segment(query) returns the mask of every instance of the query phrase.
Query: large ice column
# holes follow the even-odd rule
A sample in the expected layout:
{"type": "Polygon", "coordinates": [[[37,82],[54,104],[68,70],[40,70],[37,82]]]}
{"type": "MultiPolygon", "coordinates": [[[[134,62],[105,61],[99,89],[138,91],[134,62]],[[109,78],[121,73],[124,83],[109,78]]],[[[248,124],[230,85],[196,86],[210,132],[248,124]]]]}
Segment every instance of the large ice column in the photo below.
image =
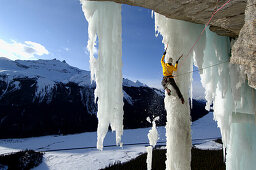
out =
{"type": "MultiPolygon", "coordinates": [[[[200,43],[197,50],[194,49],[190,50],[193,45],[196,41],[200,34],[204,26],[181,21],[175,20],[167,18],[159,14],[155,13],[155,25],[156,33],[160,33],[163,37],[163,42],[166,46],[168,43],[168,48],[166,56],[166,59],[172,57],[175,62],[182,53],[185,56],[180,60],[176,74],[175,80],[185,100],[185,104],[182,104],[181,101],[176,94],[174,89],[170,88],[172,92],[171,97],[166,94],[165,101],[165,108],[167,112],[166,134],[167,140],[166,147],[167,145],[167,151],[166,170],[188,170],[192,168],[190,168],[191,156],[191,135],[190,124],[191,126],[190,117],[190,110],[188,101],[189,97],[189,89],[191,86],[192,78],[192,74],[188,74],[193,68],[193,56],[198,55],[198,59],[203,57],[203,51],[200,51],[200,49],[204,49],[204,42],[200,43]]],[[[202,34],[202,38],[204,39],[205,34],[202,34]]],[[[159,65],[160,61],[161,56],[159,56],[159,65]]],[[[201,65],[200,61],[196,64],[201,65]]]]}
{"type": "Polygon", "coordinates": [[[122,62],[121,58],[122,54],[122,44],[121,33],[122,29],[121,18],[121,5],[116,3],[110,2],[96,2],[81,0],[82,7],[85,17],[88,22],[88,32],[89,38],[87,47],[90,53],[90,60],[91,78],[96,81],[95,99],[97,99],[98,109],[97,118],[98,116],[97,141],[97,148],[101,150],[103,149],[103,144],[104,138],[107,132],[110,124],[112,130],[116,132],[116,145],[121,144],[121,137],[123,133],[123,104],[122,81],[122,62]],[[94,50],[96,43],[98,37],[98,58],[94,58],[94,50]]]}
{"type": "Polygon", "coordinates": [[[201,74],[202,84],[206,91],[207,104],[206,108],[210,110],[210,106],[213,102],[214,118],[217,122],[220,128],[222,136],[224,151],[224,155],[226,147],[227,149],[226,166],[228,170],[253,169],[256,167],[256,163],[255,159],[256,155],[256,121],[255,116],[256,112],[255,101],[256,101],[255,90],[249,87],[246,77],[243,73],[243,68],[235,65],[229,64],[230,52],[230,44],[228,38],[219,36],[212,32],[206,29],[206,45],[204,54],[203,68],[205,68],[201,74]]]}

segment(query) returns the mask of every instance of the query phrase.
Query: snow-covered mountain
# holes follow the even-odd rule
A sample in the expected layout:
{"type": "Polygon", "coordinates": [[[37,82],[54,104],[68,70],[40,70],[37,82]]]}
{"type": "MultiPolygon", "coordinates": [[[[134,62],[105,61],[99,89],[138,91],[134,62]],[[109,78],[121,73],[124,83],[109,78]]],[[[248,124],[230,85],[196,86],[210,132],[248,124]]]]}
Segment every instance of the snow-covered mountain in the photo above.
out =
{"type": "MultiPolygon", "coordinates": [[[[0,76],[6,76],[7,74],[9,80],[13,79],[22,78],[26,78],[37,79],[37,86],[40,90],[44,86],[50,86],[55,83],[61,83],[66,84],[70,82],[76,83],[80,86],[95,86],[95,84],[91,82],[90,76],[90,72],[73,67],[67,64],[65,60],[61,61],[55,59],[51,60],[17,60],[13,61],[4,57],[0,57],[0,76]]],[[[146,87],[148,86],[138,81],[134,82],[128,79],[123,79],[123,85],[129,87],[146,87]]]]}
{"type": "MultiPolygon", "coordinates": [[[[95,88],[95,83],[91,82],[90,73],[89,71],[81,70],[75,67],[69,65],[64,61],[60,61],[55,59],[51,60],[19,60],[13,61],[6,58],[0,57],[0,80],[7,82],[8,86],[6,87],[12,86],[14,90],[20,88],[20,84],[19,80],[24,78],[28,79],[32,79],[36,80],[36,90],[34,98],[38,98],[40,102],[52,92],[58,83],[66,84],[70,83],[74,83],[82,87],[90,87],[95,88]]],[[[123,79],[123,85],[129,87],[147,87],[146,85],[138,81],[134,82],[127,79],[123,79]]],[[[131,103],[131,99],[130,99],[129,95],[125,94],[125,98],[131,103]]],[[[48,100],[49,103],[52,100],[48,100]]],[[[1,94],[4,95],[5,93],[1,94]]]]}
{"type": "MultiPolygon", "coordinates": [[[[0,58],[0,128],[1,138],[10,137],[21,137],[63,133],[61,134],[89,131],[95,131],[97,127],[97,118],[95,113],[97,112],[97,106],[94,101],[94,95],[95,83],[91,83],[90,72],[78,69],[69,65],[64,61],[60,61],[55,59],[51,60],[39,60],[27,61],[18,60],[14,61],[4,58],[0,58]]],[[[138,81],[134,82],[124,78],[123,84],[125,119],[125,128],[136,128],[149,126],[146,120],[146,116],[160,115],[164,115],[163,99],[160,90],[150,88],[138,81]],[[137,125],[133,122],[140,122],[137,125]],[[154,103],[150,101],[154,98],[154,103]],[[137,118],[133,121],[134,117],[137,118]]]]}
{"type": "MultiPolygon", "coordinates": [[[[95,83],[91,83],[90,72],[78,69],[69,65],[64,61],[60,61],[55,59],[51,60],[39,60],[27,61],[18,60],[14,61],[4,58],[0,58],[0,130],[1,138],[12,137],[18,137],[35,136],[51,134],[60,134],[75,133],[89,131],[95,131],[97,127],[97,118],[95,113],[97,112],[97,106],[94,101],[94,95],[95,83]]],[[[139,81],[135,82],[127,79],[123,79],[124,107],[124,128],[133,128],[146,127],[151,125],[146,121],[146,117],[160,116],[159,125],[165,125],[166,119],[166,113],[164,107],[164,93],[157,89],[149,87],[139,81]]],[[[205,114],[203,107],[203,103],[198,103],[194,102],[193,110],[202,114],[192,114],[192,118],[205,114]]]]}
{"type": "MultiPolygon", "coordinates": [[[[60,82],[65,83],[72,82],[76,83],[80,85],[90,85],[90,72],[88,71],[81,70],[77,68],[71,66],[66,63],[65,60],[61,62],[61,61],[55,59],[51,60],[17,60],[13,61],[6,58],[1,57],[0,60],[1,75],[7,75],[11,78],[20,78],[25,77],[30,78],[47,79],[49,83],[50,82],[60,82]]],[[[47,84],[46,80],[43,84],[47,84]]]]}
{"type": "MultiPolygon", "coordinates": [[[[12,91],[18,90],[21,86],[20,81],[22,79],[28,79],[35,80],[35,84],[32,84],[31,87],[34,85],[36,90],[34,96],[34,100],[38,99],[41,103],[47,96],[50,97],[52,92],[56,87],[57,83],[67,84],[68,83],[75,83],[79,86],[91,86],[90,77],[90,72],[86,71],[73,67],[69,66],[65,61],[60,62],[60,61],[55,59],[51,60],[19,60],[13,61],[6,58],[0,58],[0,80],[7,83],[6,91],[0,96],[0,100],[7,91],[9,87],[12,87],[12,91]]],[[[48,98],[48,103],[52,101],[48,98]]]]}
{"type": "Polygon", "coordinates": [[[134,82],[128,79],[124,78],[123,81],[123,86],[132,87],[149,87],[145,84],[144,84],[137,80],[138,81],[134,82]]]}

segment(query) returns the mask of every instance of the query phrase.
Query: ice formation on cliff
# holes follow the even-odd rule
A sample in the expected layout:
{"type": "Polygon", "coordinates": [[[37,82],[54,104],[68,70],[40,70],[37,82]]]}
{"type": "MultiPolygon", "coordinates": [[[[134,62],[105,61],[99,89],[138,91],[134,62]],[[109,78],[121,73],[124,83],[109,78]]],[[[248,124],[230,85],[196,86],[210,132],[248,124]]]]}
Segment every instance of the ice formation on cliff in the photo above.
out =
{"type": "MultiPolygon", "coordinates": [[[[228,38],[219,36],[214,33],[210,32],[208,28],[202,33],[204,26],[176,20],[169,19],[159,14],[155,13],[155,22],[156,34],[160,33],[163,37],[163,42],[168,48],[166,58],[172,57],[175,62],[182,53],[184,56],[179,63],[178,69],[175,75],[175,80],[181,91],[185,100],[184,106],[171,87],[172,95],[165,97],[165,107],[167,111],[166,138],[167,153],[166,170],[185,170],[190,169],[191,153],[190,111],[188,102],[192,79],[191,71],[193,67],[193,63],[200,68],[205,68],[200,72],[203,86],[206,91],[207,108],[208,110],[213,102],[214,117],[220,128],[222,136],[224,151],[227,147],[227,158],[226,156],[227,169],[231,170],[246,169],[253,169],[256,165],[255,156],[256,158],[256,111],[255,102],[256,100],[255,89],[250,88],[246,77],[243,73],[243,68],[229,63],[230,53],[230,44],[228,38]],[[201,33],[200,40],[192,50],[191,48],[201,33]]],[[[97,87],[95,91],[95,95],[98,99],[98,116],[99,120],[98,131],[98,139],[97,148],[103,149],[103,140],[110,124],[112,130],[116,130],[116,144],[120,143],[123,130],[123,105],[121,61],[121,8],[120,4],[105,2],[89,2],[81,0],[85,16],[89,23],[89,27],[88,31],[89,35],[88,48],[90,52],[90,59],[92,78],[96,81],[97,87]],[[98,59],[93,56],[93,49],[96,43],[97,36],[99,47],[98,59]]]]}
{"type": "Polygon", "coordinates": [[[81,0],[82,7],[85,17],[88,22],[88,32],[89,38],[87,47],[90,53],[90,67],[92,80],[96,81],[95,98],[97,101],[98,107],[98,111],[97,115],[98,119],[97,138],[97,148],[101,150],[103,149],[103,142],[110,124],[112,131],[116,131],[116,144],[121,146],[121,137],[123,133],[123,104],[122,81],[122,45],[121,34],[122,30],[121,17],[121,5],[113,2],[96,2],[81,0]],[[93,49],[95,49],[97,37],[98,39],[98,58],[93,57],[93,49]]]}
{"type": "MultiPolygon", "coordinates": [[[[256,158],[256,109],[255,104],[256,98],[254,89],[248,86],[248,82],[245,75],[243,73],[243,68],[229,63],[230,55],[230,40],[226,37],[219,36],[207,29],[206,32],[206,46],[204,50],[204,58],[202,66],[205,68],[214,65],[216,66],[205,69],[201,73],[202,84],[206,91],[207,104],[206,108],[210,110],[210,106],[213,102],[214,118],[216,120],[221,131],[224,151],[224,157],[225,155],[225,149],[227,149],[226,166],[228,170],[250,169],[254,169],[256,165],[255,156],[256,158]]],[[[197,58],[197,60],[202,60],[201,58],[197,58]]]]}
{"type": "MultiPolygon", "coordinates": [[[[168,45],[167,53],[166,58],[172,57],[175,62],[182,53],[184,56],[180,61],[178,65],[178,69],[175,75],[176,77],[174,78],[185,100],[185,104],[183,105],[178,97],[175,92],[175,90],[170,87],[172,92],[171,96],[166,95],[165,100],[165,108],[167,112],[166,134],[167,140],[166,147],[167,145],[167,151],[166,170],[185,170],[190,169],[191,155],[191,145],[190,114],[190,110],[188,101],[189,97],[189,90],[191,86],[192,78],[192,74],[186,74],[193,69],[193,56],[196,55],[201,56],[204,54],[199,50],[190,50],[193,44],[197,39],[203,26],[181,21],[170,19],[155,12],[155,29],[157,34],[160,33],[163,37],[163,44],[168,45]]],[[[198,49],[203,49],[204,44],[203,43],[199,45],[198,49]]]]}
{"type": "MultiPolygon", "coordinates": [[[[230,40],[226,37],[222,37],[212,32],[207,27],[205,32],[201,32],[205,26],[170,19],[155,13],[155,28],[163,37],[163,43],[168,45],[167,58],[171,56],[175,59],[182,53],[186,54],[201,33],[200,40],[191,51],[191,53],[181,60],[179,64],[175,80],[180,88],[185,99],[187,101],[188,97],[187,93],[191,82],[191,78],[189,72],[191,72],[193,63],[201,69],[200,73],[203,86],[205,89],[205,97],[207,101],[206,109],[210,109],[211,104],[213,103],[214,114],[214,118],[217,122],[220,128],[222,136],[224,152],[227,148],[227,155],[226,159],[227,169],[231,170],[246,169],[253,169],[256,165],[254,159],[256,155],[256,113],[255,100],[256,102],[255,89],[249,88],[247,79],[243,72],[243,68],[229,63],[230,53],[230,40]]],[[[189,109],[187,105],[182,106],[176,98],[167,96],[165,99],[165,107],[167,111],[167,123],[166,127],[167,145],[167,154],[166,169],[190,169],[190,133],[189,109]]]]}

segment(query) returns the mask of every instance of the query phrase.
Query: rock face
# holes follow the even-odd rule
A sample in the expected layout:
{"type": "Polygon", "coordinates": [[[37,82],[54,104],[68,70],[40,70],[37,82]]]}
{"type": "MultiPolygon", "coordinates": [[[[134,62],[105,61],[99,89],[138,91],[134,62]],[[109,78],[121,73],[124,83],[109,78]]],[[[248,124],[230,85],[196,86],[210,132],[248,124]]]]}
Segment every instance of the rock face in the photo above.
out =
{"type": "Polygon", "coordinates": [[[244,69],[244,70],[247,75],[248,79],[248,83],[251,87],[256,88],[256,17],[256,0],[248,0],[245,12],[245,23],[241,30],[238,38],[232,48],[232,52],[231,63],[241,65],[244,69]]]}
{"type": "MultiPolygon", "coordinates": [[[[206,24],[210,18],[213,12],[215,11],[216,7],[219,7],[227,1],[221,0],[109,0],[119,3],[142,7],[154,10],[156,12],[170,18],[182,20],[200,24],[206,24]]],[[[233,37],[237,37],[244,23],[244,13],[246,4],[246,0],[232,0],[221,10],[215,15],[210,24],[210,29],[218,34],[233,37]]],[[[104,0],[95,0],[98,1],[106,1],[104,0]]]]}

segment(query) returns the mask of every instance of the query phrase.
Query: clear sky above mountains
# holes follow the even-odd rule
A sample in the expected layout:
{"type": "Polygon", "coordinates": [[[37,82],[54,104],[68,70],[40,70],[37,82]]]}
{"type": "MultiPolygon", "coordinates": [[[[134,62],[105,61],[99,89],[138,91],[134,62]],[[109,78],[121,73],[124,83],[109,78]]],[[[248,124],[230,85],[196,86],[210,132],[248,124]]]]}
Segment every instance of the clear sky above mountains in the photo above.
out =
{"type": "MultiPolygon", "coordinates": [[[[82,69],[89,70],[89,54],[86,48],[88,37],[87,32],[88,26],[83,14],[79,0],[1,0],[0,13],[0,55],[12,59],[51,59],[55,58],[61,60],[66,60],[68,64],[82,69]]],[[[138,80],[151,86],[161,88],[162,70],[160,60],[164,49],[161,36],[155,37],[154,19],[151,18],[151,10],[132,6],[122,5],[122,20],[123,62],[123,76],[132,80],[138,80]]],[[[194,74],[197,86],[199,85],[199,76],[194,74]]]]}

